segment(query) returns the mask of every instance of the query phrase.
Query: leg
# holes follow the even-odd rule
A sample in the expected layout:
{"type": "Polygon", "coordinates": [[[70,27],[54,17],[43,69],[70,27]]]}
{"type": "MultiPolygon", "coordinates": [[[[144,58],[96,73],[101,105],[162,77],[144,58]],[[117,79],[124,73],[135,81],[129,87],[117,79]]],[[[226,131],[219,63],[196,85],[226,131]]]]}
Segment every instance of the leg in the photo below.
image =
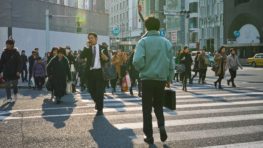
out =
{"type": "Polygon", "coordinates": [[[143,120],[143,131],[147,138],[152,138],[153,134],[152,127],[152,114],[151,116],[152,108],[153,91],[154,92],[152,85],[152,81],[148,80],[149,81],[146,80],[142,81],[142,102],[143,120]]]}
{"type": "Polygon", "coordinates": [[[159,131],[160,131],[160,138],[162,142],[166,141],[167,137],[167,134],[165,128],[165,121],[163,113],[163,105],[164,93],[165,82],[160,81],[156,81],[154,87],[154,92],[153,101],[154,111],[157,119],[159,131]]]}
{"type": "Polygon", "coordinates": [[[5,83],[5,88],[8,101],[10,98],[11,100],[11,85],[12,85],[10,80],[7,80],[5,83]]]}
{"type": "Polygon", "coordinates": [[[98,111],[102,111],[103,109],[104,104],[103,102],[104,98],[105,82],[103,79],[102,72],[101,70],[100,74],[97,75],[96,88],[96,103],[98,111]]]}

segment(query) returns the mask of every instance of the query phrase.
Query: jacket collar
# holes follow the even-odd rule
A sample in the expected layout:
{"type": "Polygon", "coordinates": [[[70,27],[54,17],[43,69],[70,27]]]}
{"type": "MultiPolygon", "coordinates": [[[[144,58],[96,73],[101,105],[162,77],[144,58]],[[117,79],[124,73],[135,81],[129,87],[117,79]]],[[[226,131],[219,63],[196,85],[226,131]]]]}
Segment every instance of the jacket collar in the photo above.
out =
{"type": "Polygon", "coordinates": [[[160,36],[160,35],[159,31],[148,31],[146,35],[147,36],[160,36]]]}

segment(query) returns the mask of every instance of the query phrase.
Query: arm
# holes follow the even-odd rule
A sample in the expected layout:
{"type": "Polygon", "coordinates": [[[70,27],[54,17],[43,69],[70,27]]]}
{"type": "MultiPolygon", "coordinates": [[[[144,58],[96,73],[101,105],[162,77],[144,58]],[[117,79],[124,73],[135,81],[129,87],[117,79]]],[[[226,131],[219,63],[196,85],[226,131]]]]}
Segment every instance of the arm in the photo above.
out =
{"type": "Polygon", "coordinates": [[[243,69],[242,65],[240,63],[238,56],[236,56],[237,63],[240,68],[243,69]]]}
{"type": "Polygon", "coordinates": [[[169,50],[169,73],[168,80],[169,82],[173,80],[174,75],[175,63],[173,57],[174,53],[172,47],[172,45],[169,50]]]}
{"type": "Polygon", "coordinates": [[[145,52],[144,43],[142,39],[136,46],[136,50],[134,54],[133,60],[133,64],[136,70],[139,71],[140,71],[144,68],[145,64],[145,52]]]}

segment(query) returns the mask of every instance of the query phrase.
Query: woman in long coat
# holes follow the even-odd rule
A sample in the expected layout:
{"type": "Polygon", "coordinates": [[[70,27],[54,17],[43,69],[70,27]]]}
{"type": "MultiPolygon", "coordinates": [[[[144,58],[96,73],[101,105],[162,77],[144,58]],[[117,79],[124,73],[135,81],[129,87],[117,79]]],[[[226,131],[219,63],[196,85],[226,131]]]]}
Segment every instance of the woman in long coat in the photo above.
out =
{"type": "Polygon", "coordinates": [[[47,70],[49,78],[51,78],[51,80],[52,86],[54,90],[54,94],[56,98],[56,103],[60,103],[61,101],[61,97],[63,97],[66,93],[66,83],[68,79],[68,81],[71,79],[70,74],[70,70],[67,58],[63,55],[65,55],[65,50],[62,48],[61,47],[58,51],[58,55],[52,58],[48,65],[47,66],[47,70]]]}
{"type": "Polygon", "coordinates": [[[225,53],[225,48],[223,45],[219,50],[217,54],[216,53],[214,60],[215,58],[215,64],[216,66],[215,71],[215,75],[218,76],[218,80],[214,82],[214,85],[216,89],[217,87],[217,83],[219,84],[218,87],[219,89],[223,89],[221,85],[221,82],[224,77],[226,69],[227,57],[225,53]]]}
{"type": "Polygon", "coordinates": [[[181,75],[183,76],[182,82],[183,80],[182,84],[183,82],[183,86],[182,90],[184,91],[187,91],[187,85],[186,87],[187,81],[187,79],[192,77],[190,77],[191,75],[191,66],[193,61],[191,55],[190,55],[188,47],[184,47],[183,52],[181,55],[180,59],[180,63],[185,65],[185,73],[184,71],[181,75]]]}

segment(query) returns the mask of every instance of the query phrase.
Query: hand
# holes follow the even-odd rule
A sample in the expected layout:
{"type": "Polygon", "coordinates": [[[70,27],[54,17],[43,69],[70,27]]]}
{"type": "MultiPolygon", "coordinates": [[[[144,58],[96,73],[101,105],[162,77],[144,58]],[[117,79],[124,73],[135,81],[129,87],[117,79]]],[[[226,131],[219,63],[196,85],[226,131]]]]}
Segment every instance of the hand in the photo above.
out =
{"type": "Polygon", "coordinates": [[[101,53],[101,56],[102,60],[107,61],[108,59],[108,57],[103,53],[101,53]]]}
{"type": "Polygon", "coordinates": [[[239,67],[241,68],[242,71],[243,69],[243,67],[239,67]]]}
{"type": "Polygon", "coordinates": [[[20,72],[17,72],[16,75],[19,76],[20,76],[20,72]]]}

